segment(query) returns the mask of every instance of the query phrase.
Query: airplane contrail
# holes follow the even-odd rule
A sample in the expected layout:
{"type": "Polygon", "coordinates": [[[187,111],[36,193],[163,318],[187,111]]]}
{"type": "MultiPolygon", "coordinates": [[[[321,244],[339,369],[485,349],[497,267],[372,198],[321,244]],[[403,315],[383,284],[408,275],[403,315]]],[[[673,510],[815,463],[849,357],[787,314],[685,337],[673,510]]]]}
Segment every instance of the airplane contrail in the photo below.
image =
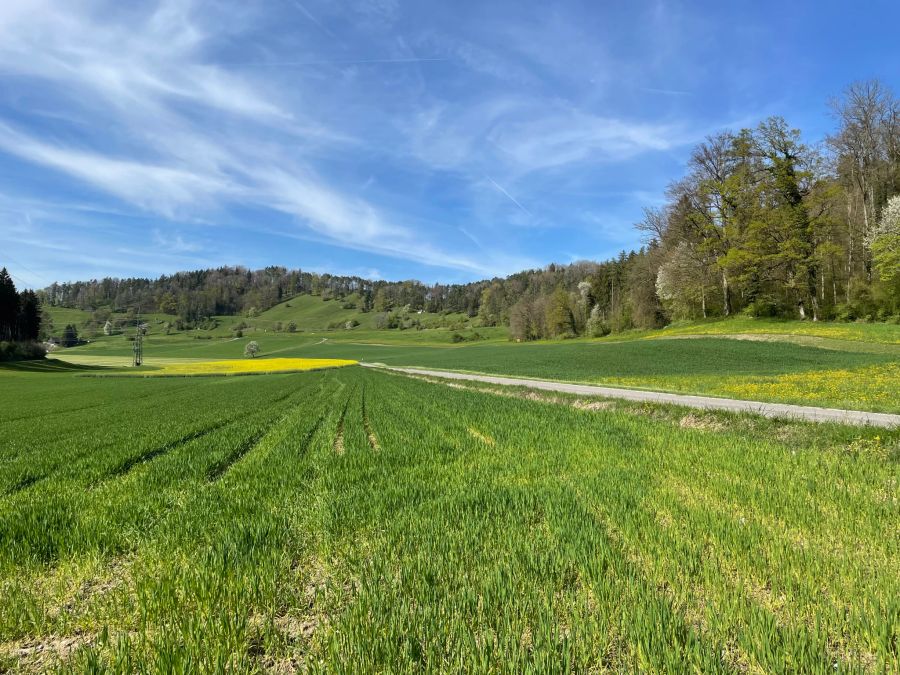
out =
{"type": "Polygon", "coordinates": [[[669,89],[649,87],[638,87],[639,90],[644,91],[650,93],[655,93],[667,95],[684,96],[691,96],[692,92],[683,90],[669,89]]]}
{"type": "Polygon", "coordinates": [[[524,212],[531,217],[533,214],[518,201],[505,189],[495,181],[489,176],[485,175],[486,178],[503,194],[512,202],[524,212]]]}
{"type": "Polygon", "coordinates": [[[302,61],[255,62],[241,63],[232,63],[228,65],[236,65],[270,67],[299,67],[325,65],[345,65],[368,64],[401,64],[427,62],[445,62],[450,60],[446,58],[387,58],[383,59],[363,59],[302,61]]]}
{"type": "Polygon", "coordinates": [[[323,24],[302,4],[297,0],[293,0],[294,6],[310,21],[320,28],[325,33],[332,37],[338,37],[323,24]]]}

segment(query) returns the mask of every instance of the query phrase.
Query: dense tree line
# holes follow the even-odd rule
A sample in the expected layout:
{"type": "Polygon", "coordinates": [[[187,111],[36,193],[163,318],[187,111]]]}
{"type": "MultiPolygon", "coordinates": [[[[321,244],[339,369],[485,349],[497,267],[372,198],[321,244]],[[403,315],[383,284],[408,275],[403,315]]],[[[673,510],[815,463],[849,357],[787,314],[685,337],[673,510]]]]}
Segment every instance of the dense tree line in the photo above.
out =
{"type": "Polygon", "coordinates": [[[519,340],[582,334],[599,335],[628,328],[650,328],[675,320],[737,314],[807,319],[884,320],[900,316],[900,102],[880,82],[853,83],[832,106],[839,127],[822,148],[808,145],[781,117],[771,117],[752,129],[720,132],[697,146],[691,154],[686,175],[669,186],[665,207],[647,210],[638,228],[646,234],[647,246],[640,251],[590,269],[581,264],[541,285],[518,286],[494,281],[482,297],[481,314],[488,323],[508,322],[513,336],[519,340]]]}
{"type": "Polygon", "coordinates": [[[18,292],[13,281],[5,267],[0,270],[0,360],[43,356],[43,351],[34,345],[40,337],[41,329],[41,306],[37,295],[31,289],[18,292]]]}
{"type": "Polygon", "coordinates": [[[157,312],[175,315],[192,322],[214,315],[227,315],[243,313],[254,307],[264,309],[298,293],[320,291],[316,275],[274,267],[253,271],[240,267],[221,267],[223,268],[183,272],[155,279],[137,278],[121,279],[111,278],[50,285],[42,293],[47,305],[76,308],[91,311],[103,308],[113,311],[125,312],[130,308],[140,312],[157,312]]]}
{"type": "Polygon", "coordinates": [[[769,118],[754,129],[718,133],[699,145],[691,155],[686,177],[670,185],[666,207],[648,212],[641,226],[656,244],[652,263],[657,269],[657,295],[671,318],[729,315],[744,310],[752,314],[807,318],[885,318],[900,311],[898,288],[888,200],[900,192],[900,103],[877,81],[854,84],[832,105],[840,127],[822,149],[810,146],[780,117],[769,118]]]}
{"type": "Polygon", "coordinates": [[[415,311],[462,313],[487,326],[509,325],[512,337],[523,340],[588,334],[596,336],[631,328],[653,328],[674,320],[736,315],[883,320],[900,312],[900,102],[878,81],[852,84],[832,105],[838,127],[821,148],[809,145],[781,117],[771,117],[752,129],[725,131],[708,138],[692,151],[685,176],[670,185],[664,207],[648,210],[638,228],[646,234],[646,246],[612,260],[558,265],[468,284],[426,285],[416,281],[387,282],[270,267],[254,272],[238,266],[181,273],[156,279],[108,279],[52,285],[41,293],[46,304],[91,310],[161,312],[173,315],[186,325],[200,325],[212,315],[253,315],[297,294],[313,294],[328,300],[356,296],[347,306],[380,313],[377,325],[388,328],[406,325],[391,319],[415,311]]]}
{"type": "Polygon", "coordinates": [[[363,311],[390,312],[404,307],[432,312],[464,312],[474,317],[477,313],[483,282],[461,285],[425,285],[417,281],[392,282],[293,270],[275,266],[253,271],[238,266],[179,273],[154,279],[139,278],[121,279],[114,278],[53,284],[39,293],[47,305],[83,309],[105,318],[109,312],[157,312],[173,315],[193,326],[214,315],[253,315],[298,294],[316,295],[326,300],[340,300],[354,294],[358,296],[357,307],[363,311]]]}

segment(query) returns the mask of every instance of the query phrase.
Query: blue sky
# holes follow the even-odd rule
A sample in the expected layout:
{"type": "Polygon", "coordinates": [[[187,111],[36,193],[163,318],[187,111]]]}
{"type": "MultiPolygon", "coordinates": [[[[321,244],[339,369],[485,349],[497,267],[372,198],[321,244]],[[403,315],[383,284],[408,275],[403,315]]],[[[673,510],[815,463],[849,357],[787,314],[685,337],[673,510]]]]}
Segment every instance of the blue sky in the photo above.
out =
{"type": "Polygon", "coordinates": [[[114,276],[149,276],[223,264],[278,265],[376,278],[463,281],[580,259],[603,259],[641,243],[632,226],[644,207],[659,205],[668,182],[681,176],[690,147],[717,130],[753,125],[768,115],[781,114],[815,143],[834,127],[826,102],[854,80],[876,77],[900,90],[900,4],[865,2],[852,9],[844,2],[586,2],[331,0],[102,2],[24,0],[0,3],[0,258],[21,286],[43,287],[52,281],[114,276]]]}

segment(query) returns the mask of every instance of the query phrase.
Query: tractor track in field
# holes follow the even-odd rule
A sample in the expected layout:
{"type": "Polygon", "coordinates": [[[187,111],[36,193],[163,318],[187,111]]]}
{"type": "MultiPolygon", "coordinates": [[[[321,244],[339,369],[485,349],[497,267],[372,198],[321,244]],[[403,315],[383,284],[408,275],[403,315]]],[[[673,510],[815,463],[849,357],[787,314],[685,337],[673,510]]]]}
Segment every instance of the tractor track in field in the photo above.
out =
{"type": "Polygon", "coordinates": [[[362,387],[361,408],[363,424],[368,442],[372,450],[377,452],[380,448],[378,441],[373,429],[372,429],[366,408],[366,392],[365,385],[362,387]]]}
{"type": "MultiPolygon", "coordinates": [[[[176,439],[128,458],[116,466],[103,478],[98,483],[127,474],[133,469],[138,466],[170,452],[190,442],[206,436],[230,424],[234,420],[226,419],[217,422],[176,439]]],[[[298,392],[292,391],[274,398],[270,403],[274,405],[282,402],[294,396],[298,392]]],[[[239,456],[232,461],[236,461],[241,457],[239,456]]]]}
{"type": "Polygon", "coordinates": [[[307,452],[312,441],[322,424],[325,418],[325,413],[321,413],[313,425],[304,435],[299,445],[299,454],[303,455],[307,452]]]}
{"type": "Polygon", "coordinates": [[[21,476],[18,480],[7,488],[4,494],[6,496],[10,496],[26,489],[43,480],[48,476],[44,475],[36,476],[32,474],[26,474],[21,476]]]}
{"type": "MultiPolygon", "coordinates": [[[[284,422],[291,414],[293,410],[293,405],[286,405],[287,412],[278,419],[251,436],[221,459],[206,470],[206,479],[211,483],[220,479],[228,470],[256,448],[270,432],[284,422]]],[[[302,390],[288,393],[275,399],[276,403],[292,398],[301,393],[302,390]]],[[[309,436],[310,441],[321,423],[321,417],[314,426],[309,436]]],[[[346,414],[346,404],[343,410],[346,414]]]]}
{"type": "Polygon", "coordinates": [[[355,393],[356,388],[354,387],[350,392],[345,402],[339,418],[335,437],[333,441],[332,448],[335,454],[341,455],[344,454],[345,447],[344,438],[344,427],[346,416],[350,401],[355,393]]]}
{"type": "Polygon", "coordinates": [[[227,455],[207,469],[206,476],[208,481],[213,482],[220,478],[237,462],[257,446],[268,433],[274,425],[270,425],[252,435],[230,451],[227,455]]]}
{"type": "MultiPolygon", "coordinates": [[[[113,467],[106,473],[88,485],[88,489],[94,489],[106,482],[125,475],[138,466],[170,452],[194,440],[201,438],[222,428],[231,422],[231,420],[223,420],[170,441],[127,458],[113,467]]],[[[38,476],[30,475],[25,475],[7,489],[4,495],[9,496],[24,490],[49,477],[52,473],[38,476]]]]}
{"type": "Polygon", "coordinates": [[[107,474],[106,479],[113,478],[127,474],[134,468],[139,465],[150,461],[194,440],[201,438],[220,429],[228,424],[233,420],[224,420],[190,433],[155,448],[149,449],[125,460],[115,467],[107,474]]]}
{"type": "MultiPolygon", "coordinates": [[[[277,420],[265,426],[265,428],[254,434],[228,453],[227,455],[207,469],[206,475],[208,482],[214,482],[218,480],[235,464],[259,445],[268,434],[290,416],[293,406],[289,404],[283,407],[289,411],[277,420]]],[[[295,397],[302,392],[292,391],[275,399],[275,404],[295,397]]]]}
{"type": "Polygon", "coordinates": [[[755,414],[767,417],[796,419],[821,423],[833,423],[855,425],[867,425],[887,428],[900,427],[900,414],[838,409],[799,405],[673,393],[534,379],[490,375],[409,367],[386,366],[360,362],[360,366],[391,371],[409,375],[435,377],[450,380],[465,380],[507,386],[517,386],[541,390],[642,402],[675,405],[703,409],[755,414]]]}
{"type": "MultiPolygon", "coordinates": [[[[230,424],[232,419],[222,420],[167,442],[159,446],[153,447],[125,459],[88,485],[88,489],[93,489],[108,481],[125,475],[140,465],[147,463],[176,449],[190,442],[206,436],[230,424]]],[[[45,480],[55,474],[56,469],[48,473],[37,475],[26,473],[3,490],[2,495],[8,497],[28,489],[37,483],[45,480]]],[[[298,392],[292,391],[274,398],[270,403],[275,405],[295,396],[298,392]]],[[[246,453],[246,450],[234,459],[233,463],[246,453]]],[[[314,432],[322,422],[321,418],[314,427],[314,432]]],[[[209,480],[215,480],[217,476],[211,477],[208,471],[209,480]]],[[[222,473],[229,467],[224,466],[222,473]]],[[[97,406],[86,406],[92,408],[97,406]]]]}

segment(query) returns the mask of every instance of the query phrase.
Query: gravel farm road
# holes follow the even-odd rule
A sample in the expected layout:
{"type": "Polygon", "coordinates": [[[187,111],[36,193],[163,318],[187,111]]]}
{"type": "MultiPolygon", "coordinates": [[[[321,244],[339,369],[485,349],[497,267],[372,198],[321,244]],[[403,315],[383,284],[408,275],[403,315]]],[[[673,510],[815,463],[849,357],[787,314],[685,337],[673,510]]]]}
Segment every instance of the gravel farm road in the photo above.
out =
{"type": "Polygon", "coordinates": [[[893,414],[776,403],[670,393],[522,378],[518,378],[416,368],[386,366],[379,364],[359,363],[366,367],[379,368],[414,375],[421,375],[448,379],[473,381],[508,386],[520,386],[542,390],[664,404],[671,404],[695,408],[757,414],[769,417],[791,418],[811,421],[858,425],[867,425],[889,428],[900,426],[900,415],[893,414]]]}

